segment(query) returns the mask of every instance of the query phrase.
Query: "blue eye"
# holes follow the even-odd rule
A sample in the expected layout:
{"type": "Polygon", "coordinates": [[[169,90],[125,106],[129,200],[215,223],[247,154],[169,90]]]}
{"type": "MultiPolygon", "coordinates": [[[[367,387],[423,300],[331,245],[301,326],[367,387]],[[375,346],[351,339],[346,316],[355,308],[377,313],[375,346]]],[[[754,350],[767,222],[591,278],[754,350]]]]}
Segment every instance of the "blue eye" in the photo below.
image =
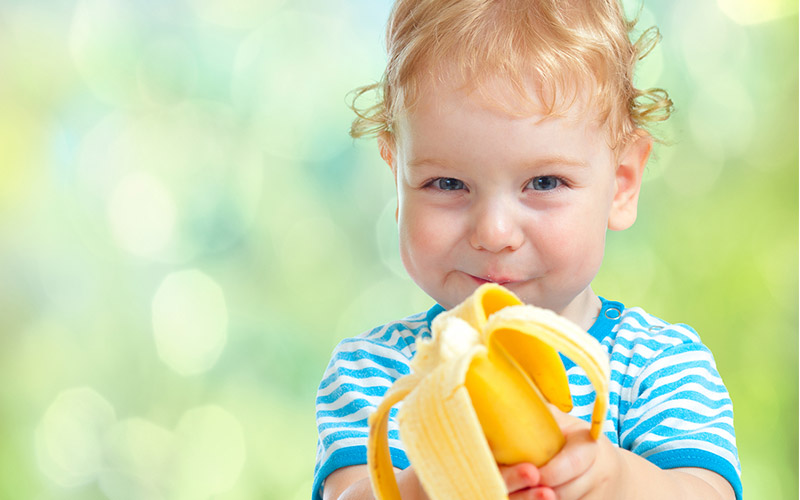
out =
{"type": "Polygon", "coordinates": [[[529,182],[528,187],[538,191],[546,191],[553,190],[560,186],[562,182],[558,177],[552,176],[542,176],[534,178],[529,182]]]}
{"type": "Polygon", "coordinates": [[[454,190],[460,190],[465,188],[464,183],[458,179],[452,178],[439,178],[434,181],[433,184],[438,189],[447,191],[454,190]]]}

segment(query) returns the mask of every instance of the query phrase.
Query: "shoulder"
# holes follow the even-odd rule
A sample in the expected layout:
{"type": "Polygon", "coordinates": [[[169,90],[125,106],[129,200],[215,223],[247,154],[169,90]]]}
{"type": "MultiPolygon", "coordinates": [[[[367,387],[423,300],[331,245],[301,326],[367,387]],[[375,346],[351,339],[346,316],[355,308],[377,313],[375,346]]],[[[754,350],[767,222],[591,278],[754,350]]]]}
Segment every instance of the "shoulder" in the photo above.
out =
{"type": "Polygon", "coordinates": [[[645,311],[639,307],[629,307],[623,309],[615,330],[617,339],[622,339],[649,344],[655,348],[664,348],[689,343],[697,343],[701,342],[699,335],[691,326],[683,323],[670,323],[645,311]]]}
{"type": "Polygon", "coordinates": [[[713,355],[703,343],[698,333],[689,325],[682,323],[670,323],[645,311],[638,307],[630,307],[623,310],[617,323],[608,339],[612,368],[624,376],[621,380],[623,388],[630,390],[639,398],[648,388],[673,386],[680,387],[690,379],[701,385],[705,394],[727,394],[719,375],[713,355]]]}
{"type": "Polygon", "coordinates": [[[713,355],[693,328],[683,323],[669,323],[636,307],[623,309],[612,331],[604,341],[610,349],[612,372],[612,390],[619,409],[618,426],[620,446],[644,457],[661,468],[694,467],[709,469],[723,476],[740,492],[740,470],[733,426],[733,409],[729,394],[717,370],[713,355]]]}
{"type": "Polygon", "coordinates": [[[410,348],[412,351],[416,351],[416,341],[421,338],[431,337],[430,326],[433,319],[444,309],[437,305],[430,309],[377,327],[349,340],[356,342],[362,341],[375,344],[383,345],[398,349],[410,348]]]}
{"type": "Polygon", "coordinates": [[[430,337],[430,322],[442,310],[438,305],[429,310],[373,328],[359,335],[342,340],[334,348],[319,389],[326,390],[337,380],[358,380],[364,383],[366,378],[377,383],[376,377],[384,380],[379,386],[391,382],[410,371],[409,364],[416,351],[417,339],[430,337]]]}
{"type": "Polygon", "coordinates": [[[640,383],[647,386],[659,380],[666,381],[665,377],[681,377],[681,374],[699,370],[706,374],[706,378],[714,380],[714,386],[719,382],[715,361],[711,352],[704,344],[695,329],[685,323],[670,323],[645,311],[639,307],[622,307],[619,317],[602,342],[608,348],[611,359],[612,369],[625,376],[624,380],[628,383],[637,380],[633,388],[641,390],[640,383]]]}
{"type": "Polygon", "coordinates": [[[694,351],[707,351],[695,329],[685,323],[670,323],[645,311],[639,307],[627,307],[622,309],[620,316],[605,341],[611,352],[628,358],[631,363],[641,368],[652,360],[665,356],[694,351]]]}
{"type": "Polygon", "coordinates": [[[416,351],[416,344],[419,339],[430,337],[430,324],[434,317],[442,311],[441,307],[437,305],[430,309],[371,329],[360,334],[340,341],[334,349],[332,360],[341,359],[349,359],[354,360],[379,356],[395,357],[398,353],[408,360],[412,358],[416,351]]]}
{"type": "MultiPolygon", "coordinates": [[[[314,478],[314,491],[320,493],[324,479],[333,471],[351,465],[366,464],[366,445],[368,434],[368,416],[377,407],[385,393],[395,380],[410,372],[410,361],[416,351],[417,339],[430,337],[430,321],[443,310],[440,306],[433,306],[430,310],[379,326],[354,337],[342,340],[334,348],[331,359],[318,388],[316,402],[316,413],[318,432],[318,447],[314,478]]],[[[393,462],[397,465],[407,467],[408,463],[397,436],[396,424],[393,419],[389,423],[393,462]]]]}

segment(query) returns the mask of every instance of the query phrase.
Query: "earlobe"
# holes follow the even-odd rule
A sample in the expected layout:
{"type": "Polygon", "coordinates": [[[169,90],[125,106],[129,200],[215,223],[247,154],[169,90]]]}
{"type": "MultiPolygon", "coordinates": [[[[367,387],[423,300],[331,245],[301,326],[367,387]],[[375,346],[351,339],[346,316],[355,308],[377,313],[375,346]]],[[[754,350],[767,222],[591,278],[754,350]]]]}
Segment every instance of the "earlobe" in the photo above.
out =
{"type": "Polygon", "coordinates": [[[624,149],[617,162],[615,176],[615,191],[609,216],[608,226],[609,230],[624,230],[631,226],[636,220],[639,194],[640,192],[643,173],[652,149],[653,139],[645,130],[638,130],[635,137],[624,149]]]}

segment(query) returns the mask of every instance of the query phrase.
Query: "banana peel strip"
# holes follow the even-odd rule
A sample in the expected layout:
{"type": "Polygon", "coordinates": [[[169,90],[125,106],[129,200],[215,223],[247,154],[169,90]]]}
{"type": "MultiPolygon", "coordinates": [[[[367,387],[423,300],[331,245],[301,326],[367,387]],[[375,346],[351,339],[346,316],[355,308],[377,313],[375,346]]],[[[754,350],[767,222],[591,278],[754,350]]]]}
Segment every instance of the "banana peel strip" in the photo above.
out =
{"type": "Polygon", "coordinates": [[[506,488],[486,440],[482,438],[482,429],[467,390],[463,385],[467,370],[474,356],[486,349],[478,345],[462,356],[442,364],[432,371],[404,401],[398,415],[401,437],[414,437],[404,441],[407,454],[424,489],[431,499],[445,499],[482,500],[488,498],[506,498],[506,488]]]}
{"type": "Polygon", "coordinates": [[[392,463],[388,441],[388,423],[390,410],[397,403],[402,400],[413,390],[417,387],[423,378],[422,374],[412,373],[399,378],[387,391],[382,401],[369,418],[369,432],[367,446],[367,458],[370,470],[371,487],[374,492],[381,492],[381,498],[388,500],[401,500],[392,463]]]}

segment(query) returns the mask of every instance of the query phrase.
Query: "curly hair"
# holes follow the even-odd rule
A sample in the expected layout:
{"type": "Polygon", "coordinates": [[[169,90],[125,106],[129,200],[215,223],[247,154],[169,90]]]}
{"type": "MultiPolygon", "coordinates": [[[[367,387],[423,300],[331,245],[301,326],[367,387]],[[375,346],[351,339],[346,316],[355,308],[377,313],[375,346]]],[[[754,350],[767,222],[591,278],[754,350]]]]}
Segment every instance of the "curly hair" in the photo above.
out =
{"type": "Polygon", "coordinates": [[[661,38],[655,26],[643,32],[636,42],[631,42],[630,35],[636,22],[627,20],[617,0],[397,0],[390,15],[386,36],[388,64],[380,82],[353,89],[349,106],[357,113],[350,130],[352,137],[378,136],[392,143],[394,138],[393,125],[400,112],[414,106],[422,82],[431,77],[458,76],[466,86],[474,88],[501,105],[500,98],[488,95],[484,87],[489,77],[499,77],[505,80],[516,95],[533,104],[526,83],[532,76],[538,84],[537,97],[547,115],[559,114],[571,105],[586,88],[594,89],[588,100],[600,123],[608,125],[612,148],[626,142],[636,130],[670,117],[673,105],[666,91],[658,88],[639,90],[632,84],[635,64],[653,49],[661,38]],[[359,100],[370,93],[375,95],[374,105],[360,106],[359,100]]]}

